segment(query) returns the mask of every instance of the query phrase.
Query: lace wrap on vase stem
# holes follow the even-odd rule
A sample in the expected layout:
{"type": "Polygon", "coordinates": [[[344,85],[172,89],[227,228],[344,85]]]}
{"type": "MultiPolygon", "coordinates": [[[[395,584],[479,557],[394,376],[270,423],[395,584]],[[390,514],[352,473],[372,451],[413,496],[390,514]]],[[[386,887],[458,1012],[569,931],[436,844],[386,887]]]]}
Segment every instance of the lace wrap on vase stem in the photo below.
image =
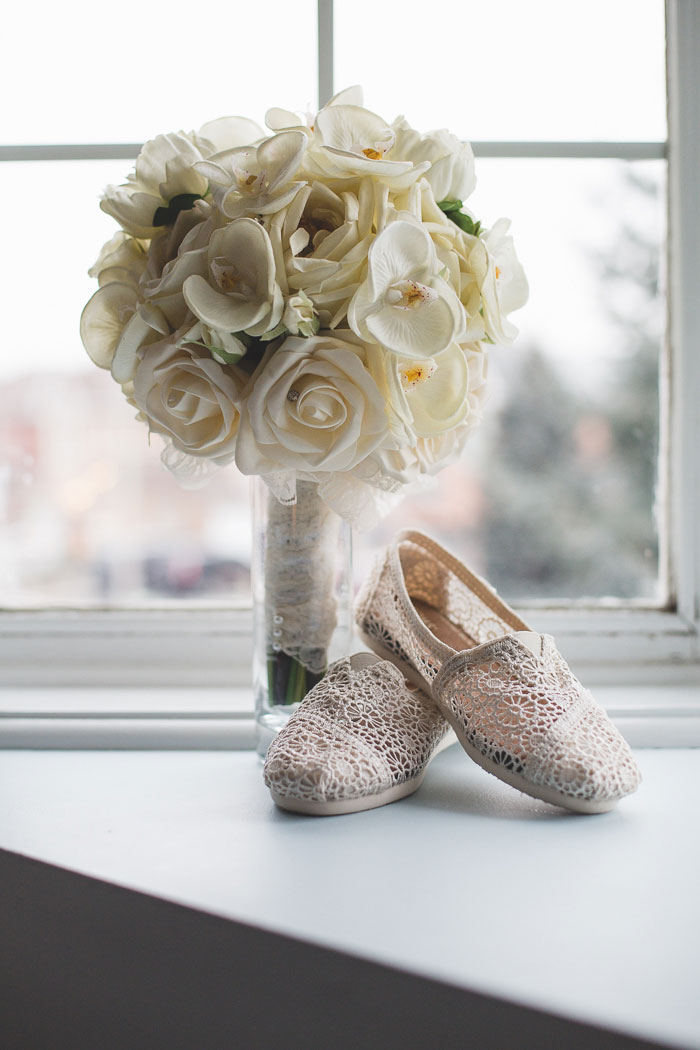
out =
{"type": "Polygon", "coordinates": [[[333,585],[341,519],[319,498],[317,485],[310,482],[298,482],[296,503],[291,506],[282,504],[272,492],[267,492],[267,525],[264,548],[265,627],[269,650],[275,653],[282,652],[297,660],[308,670],[316,674],[324,673],[328,660],[328,647],[338,619],[333,585]]]}

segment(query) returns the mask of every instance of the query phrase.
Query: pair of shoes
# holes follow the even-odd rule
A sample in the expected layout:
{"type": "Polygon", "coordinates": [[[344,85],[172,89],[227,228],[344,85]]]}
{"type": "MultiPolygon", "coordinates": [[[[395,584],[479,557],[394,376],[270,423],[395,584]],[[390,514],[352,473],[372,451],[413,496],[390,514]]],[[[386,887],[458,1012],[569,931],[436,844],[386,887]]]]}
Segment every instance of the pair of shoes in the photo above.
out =
{"type": "Polygon", "coordinates": [[[429,537],[408,530],[382,555],[360,593],[355,616],[361,637],[373,652],[336,662],[269,747],[263,774],[275,802],[285,809],[320,815],[351,812],[387,804],[417,790],[431,758],[457,738],[465,751],[483,769],[526,794],[578,813],[604,813],[639,786],[640,773],[627,743],[605,713],[574,676],[549,635],[536,634],[498,596],[492,588],[429,537]]]}

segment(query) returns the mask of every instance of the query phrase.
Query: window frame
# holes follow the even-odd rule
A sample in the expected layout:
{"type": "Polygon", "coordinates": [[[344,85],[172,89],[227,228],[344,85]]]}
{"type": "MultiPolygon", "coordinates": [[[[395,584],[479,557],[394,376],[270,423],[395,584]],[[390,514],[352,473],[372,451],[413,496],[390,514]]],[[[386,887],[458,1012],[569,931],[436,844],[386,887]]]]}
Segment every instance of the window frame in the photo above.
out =
{"type": "MultiPolygon", "coordinates": [[[[700,269],[700,127],[696,121],[700,108],[700,6],[693,0],[667,0],[668,148],[665,143],[614,143],[474,142],[476,156],[668,158],[668,338],[661,370],[662,438],[660,457],[662,481],[661,570],[670,597],[667,609],[630,605],[519,606],[522,615],[555,636],[566,656],[592,685],[613,685],[628,690],[619,707],[620,716],[648,721],[647,739],[700,744],[700,700],[687,691],[698,681],[700,653],[700,535],[697,528],[700,485],[700,300],[694,288],[700,269]],[[658,700],[640,705],[633,687],[658,684],[658,700]],[[685,689],[683,702],[679,707],[677,689],[685,689]]],[[[251,616],[246,609],[200,610],[0,610],[0,684],[7,696],[0,700],[0,723],[18,704],[6,698],[24,690],[23,714],[33,718],[28,688],[78,687],[115,688],[140,686],[238,688],[230,717],[245,721],[253,712],[248,690],[251,616]]],[[[134,158],[140,146],[124,144],[0,146],[0,160],[134,158]]],[[[325,101],[333,92],[333,0],[318,0],[318,98],[325,101]]]]}

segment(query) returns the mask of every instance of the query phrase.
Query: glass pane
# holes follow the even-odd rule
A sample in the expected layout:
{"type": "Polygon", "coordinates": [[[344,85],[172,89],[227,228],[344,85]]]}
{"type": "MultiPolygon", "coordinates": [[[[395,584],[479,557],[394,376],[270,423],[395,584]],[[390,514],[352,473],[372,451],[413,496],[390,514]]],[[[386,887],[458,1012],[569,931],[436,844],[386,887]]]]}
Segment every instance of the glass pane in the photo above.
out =
{"type": "Polygon", "coordinates": [[[9,4],[3,15],[3,59],[0,69],[0,96],[13,102],[3,107],[2,139],[5,143],[102,142],[140,142],[162,132],[195,129],[220,115],[239,114],[261,122],[268,107],[315,108],[317,93],[316,0],[270,0],[263,6],[215,2],[199,9],[180,0],[165,5],[149,0],[125,0],[115,9],[86,0],[66,0],[61,4],[40,0],[35,4],[9,4]]]}
{"type": "Polygon", "coordinates": [[[7,302],[0,370],[0,601],[4,606],[168,603],[171,599],[192,598],[230,602],[248,593],[249,522],[246,481],[233,470],[224,471],[208,489],[187,492],[160,466],[160,439],[154,439],[149,449],[145,428],[133,420],[134,412],[110,377],[93,366],[84,351],[78,333],[80,312],[97,285],[86,273],[104,241],[112,235],[116,224],[97,208],[98,189],[110,181],[121,181],[129,166],[125,161],[0,164],[0,189],[10,200],[20,186],[27,200],[61,202],[51,210],[50,234],[36,226],[36,237],[27,236],[25,209],[5,209],[5,243],[13,248],[0,257],[0,278],[7,302]]]}
{"type": "MultiPolygon", "coordinates": [[[[661,162],[480,160],[480,183],[470,204],[485,224],[492,224],[505,204],[531,287],[530,305],[514,317],[522,332],[515,346],[491,352],[491,396],[484,425],[472,438],[462,461],[439,476],[437,494],[409,498],[375,534],[356,539],[356,577],[362,578],[374,549],[405,524],[426,529],[460,553],[509,598],[658,597],[658,558],[654,511],[658,408],[657,363],[665,325],[661,267],[664,251],[665,165],[661,162]]],[[[5,236],[12,249],[2,259],[2,281],[7,303],[0,360],[0,601],[6,605],[136,604],[186,599],[228,601],[246,596],[249,548],[247,482],[232,468],[224,469],[208,487],[186,492],[159,464],[160,439],[148,447],[146,433],[112,381],[89,362],[78,337],[78,318],[95,284],[84,273],[114,225],[96,206],[100,186],[124,177],[125,162],[0,164],[0,190],[9,201],[21,186],[24,200],[61,202],[51,210],[51,236],[28,237],[24,209],[5,209],[5,236]]]]}
{"type": "Polygon", "coordinates": [[[658,539],[655,505],[657,486],[659,359],[664,337],[665,164],[661,162],[480,160],[480,185],[473,198],[473,211],[490,226],[506,200],[517,247],[530,281],[530,303],[514,317],[521,334],[513,347],[491,350],[491,394],[483,425],[472,438],[462,460],[439,475],[436,494],[407,499],[356,552],[360,576],[368,567],[370,547],[383,544],[401,527],[419,527],[442,540],[508,597],[523,599],[610,597],[659,600],[658,539]]]}
{"type": "Polygon", "coordinates": [[[359,82],[364,85],[366,106],[390,121],[400,112],[420,131],[442,126],[469,140],[662,140],[666,138],[664,0],[593,0],[575,4],[552,0],[501,0],[497,3],[465,4],[460,0],[436,0],[428,6],[420,0],[402,0],[399,13],[394,5],[365,0],[336,3],[335,77],[338,88],[359,82]]]}

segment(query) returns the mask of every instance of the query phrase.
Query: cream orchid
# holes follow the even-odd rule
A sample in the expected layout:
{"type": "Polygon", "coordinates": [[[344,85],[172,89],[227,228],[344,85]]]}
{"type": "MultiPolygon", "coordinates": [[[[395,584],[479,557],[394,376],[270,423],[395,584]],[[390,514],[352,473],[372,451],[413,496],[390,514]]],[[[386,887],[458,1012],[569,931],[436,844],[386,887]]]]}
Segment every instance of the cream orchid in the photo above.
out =
{"type": "Polygon", "coordinates": [[[116,350],[128,321],[134,316],[140,301],[137,291],[133,285],[114,281],[106,284],[96,291],[83,309],[80,321],[80,333],[83,344],[92,361],[100,368],[110,369],[116,350]]]}
{"type": "MultiPolygon", "coordinates": [[[[314,130],[315,118],[312,114],[307,112],[305,115],[278,107],[273,107],[268,110],[265,117],[265,122],[268,128],[275,132],[293,129],[302,131],[310,138],[314,130]]],[[[345,105],[363,106],[363,93],[361,87],[354,86],[343,90],[332,97],[326,106],[345,105]]]]}
{"type": "Polygon", "coordinates": [[[400,220],[390,223],[375,239],[369,251],[367,278],[355,293],[348,309],[348,321],[353,331],[367,342],[380,344],[390,351],[407,358],[423,359],[438,354],[463,335],[465,324],[464,310],[455,292],[440,275],[441,268],[430,236],[418,223],[400,220]]]}
{"type": "Polygon", "coordinates": [[[207,278],[197,275],[189,276],[182,285],[183,296],[192,313],[207,325],[221,332],[246,332],[254,336],[262,335],[275,328],[281,318],[284,306],[282,293],[275,276],[275,260],[269,236],[262,226],[251,218],[239,218],[213,234],[209,245],[207,259],[207,278]]]}
{"type": "Polygon", "coordinates": [[[213,184],[213,195],[224,214],[231,219],[244,216],[263,215],[278,211],[289,203],[304,184],[292,181],[300,166],[306,145],[306,136],[298,130],[287,130],[275,135],[256,146],[223,151],[196,165],[197,170],[213,184]]]}
{"type": "Polygon", "coordinates": [[[405,358],[389,353],[378,347],[368,348],[368,366],[383,393],[390,412],[390,425],[400,445],[415,446],[418,438],[431,437],[451,429],[465,421],[470,409],[468,397],[470,378],[467,352],[458,343],[454,342],[437,357],[423,359],[405,358]]]}
{"type": "Polygon", "coordinates": [[[89,276],[97,278],[100,286],[114,282],[125,283],[137,287],[147,265],[148,242],[131,237],[119,230],[103,247],[97,260],[88,271],[89,276]]]}
{"type": "Polygon", "coordinates": [[[314,136],[304,161],[305,169],[326,179],[343,179],[372,176],[379,178],[397,190],[415,182],[430,166],[428,161],[415,166],[411,160],[392,160],[384,158],[395,145],[395,132],[382,118],[360,106],[333,104],[325,107],[318,113],[314,128],[314,136]]]}

